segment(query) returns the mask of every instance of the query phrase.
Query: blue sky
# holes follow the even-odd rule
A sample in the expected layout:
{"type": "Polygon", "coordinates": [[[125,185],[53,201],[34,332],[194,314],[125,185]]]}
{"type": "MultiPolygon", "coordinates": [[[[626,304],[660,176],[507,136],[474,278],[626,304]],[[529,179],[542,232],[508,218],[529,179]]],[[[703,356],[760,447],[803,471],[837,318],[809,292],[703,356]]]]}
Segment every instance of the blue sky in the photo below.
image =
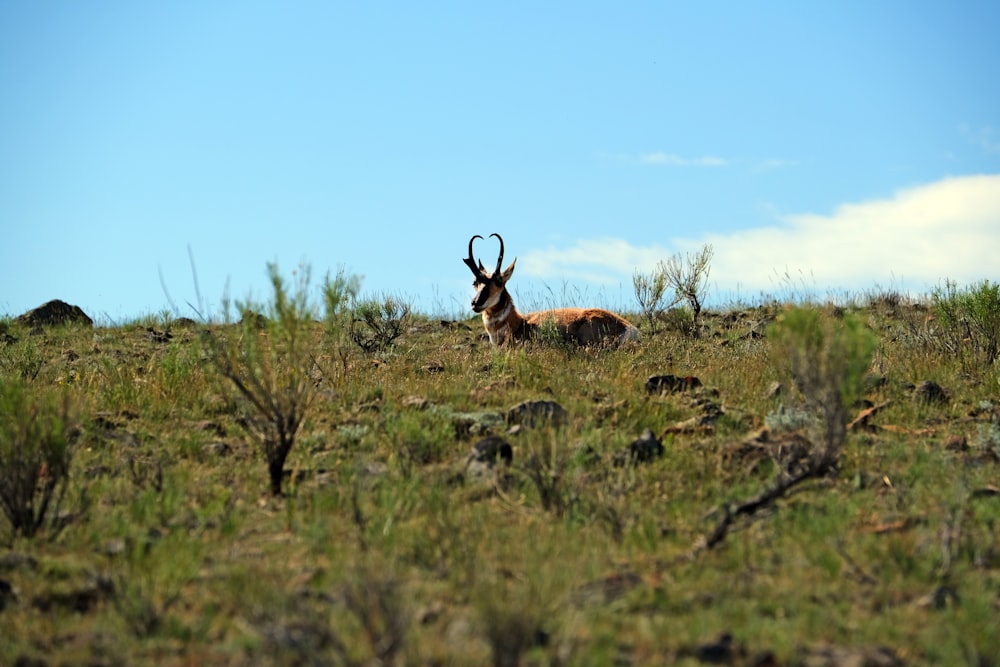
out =
{"type": "MultiPolygon", "coordinates": [[[[397,3],[164,2],[52,2],[0,3],[0,314],[14,315],[58,297],[107,322],[124,322],[169,307],[163,284],[183,311],[196,300],[189,247],[206,311],[216,309],[227,287],[233,298],[267,297],[266,264],[275,260],[286,274],[305,261],[317,277],[343,267],[362,276],[365,295],[401,294],[426,314],[467,315],[471,276],[461,262],[471,235],[500,232],[518,265],[510,287],[523,308],[565,304],[633,307],[632,273],[651,270],[661,258],[714,244],[710,291],[715,301],[750,300],[791,287],[821,296],[881,287],[923,293],[946,277],[964,282],[1000,278],[1000,40],[1000,4],[995,2],[397,3]]],[[[492,240],[476,248],[490,267],[497,253],[492,240]]]]}

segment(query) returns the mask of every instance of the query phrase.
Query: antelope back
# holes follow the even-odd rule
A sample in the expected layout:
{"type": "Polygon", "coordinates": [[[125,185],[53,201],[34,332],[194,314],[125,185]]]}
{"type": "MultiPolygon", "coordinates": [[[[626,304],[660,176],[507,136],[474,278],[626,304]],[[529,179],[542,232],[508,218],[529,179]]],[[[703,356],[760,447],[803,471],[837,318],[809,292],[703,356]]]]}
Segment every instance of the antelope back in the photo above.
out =
{"type": "Polygon", "coordinates": [[[524,317],[527,322],[533,328],[541,326],[548,321],[552,321],[563,336],[581,345],[588,345],[615,338],[620,342],[634,337],[631,333],[635,329],[628,321],[616,314],[603,309],[591,308],[563,308],[553,310],[534,312],[524,317]]]}

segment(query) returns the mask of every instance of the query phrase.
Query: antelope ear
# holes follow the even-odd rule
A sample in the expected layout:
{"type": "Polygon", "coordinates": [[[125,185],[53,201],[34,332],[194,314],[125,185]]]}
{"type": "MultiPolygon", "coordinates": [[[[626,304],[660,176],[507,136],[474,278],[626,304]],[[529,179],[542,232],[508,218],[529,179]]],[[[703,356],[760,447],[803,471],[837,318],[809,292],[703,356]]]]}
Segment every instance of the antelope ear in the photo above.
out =
{"type": "Polygon", "coordinates": [[[502,273],[502,279],[505,284],[508,281],[512,275],[515,267],[516,261],[516,257],[511,263],[502,273]]]}
{"type": "Polygon", "coordinates": [[[485,275],[486,274],[486,270],[481,261],[481,259],[478,264],[480,272],[484,274],[485,275]]]}

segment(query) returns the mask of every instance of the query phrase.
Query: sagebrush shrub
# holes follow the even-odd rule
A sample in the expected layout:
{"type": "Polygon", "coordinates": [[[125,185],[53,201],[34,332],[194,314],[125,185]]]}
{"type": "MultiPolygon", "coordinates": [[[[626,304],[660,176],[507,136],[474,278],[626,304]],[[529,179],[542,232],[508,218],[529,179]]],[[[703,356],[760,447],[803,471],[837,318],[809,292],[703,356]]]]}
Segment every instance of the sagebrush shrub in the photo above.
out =
{"type": "Polygon", "coordinates": [[[862,392],[865,373],[869,368],[876,341],[874,334],[865,326],[861,319],[848,313],[838,318],[815,307],[798,307],[783,313],[768,330],[772,359],[785,367],[807,408],[819,414],[823,431],[820,437],[820,446],[814,454],[818,465],[824,467],[834,463],[846,436],[847,409],[862,392]]]}
{"type": "Polygon", "coordinates": [[[381,299],[366,299],[355,304],[350,325],[351,338],[361,349],[368,353],[386,351],[409,325],[411,317],[410,306],[397,297],[386,296],[381,299]]]}
{"type": "Polygon", "coordinates": [[[633,275],[633,286],[635,297],[638,303],[643,317],[649,326],[651,333],[655,333],[657,320],[663,311],[675,305],[680,300],[676,295],[671,303],[665,306],[664,301],[668,284],[667,277],[661,262],[656,271],[646,274],[636,271],[633,275]]]}
{"type": "Polygon", "coordinates": [[[966,370],[984,369],[994,363],[1000,353],[1000,283],[992,283],[988,280],[959,289],[955,281],[948,280],[931,291],[932,303],[938,326],[937,336],[932,339],[940,350],[958,356],[966,370]]]}
{"type": "Polygon", "coordinates": [[[633,274],[633,288],[644,317],[655,332],[655,321],[663,316],[664,312],[684,300],[690,309],[690,322],[683,332],[695,337],[699,334],[698,321],[704,304],[710,271],[710,264],[714,250],[710,244],[706,244],[696,253],[682,257],[679,253],[672,256],[667,261],[660,261],[654,271],[648,275],[637,272],[633,274]],[[673,299],[667,306],[665,296],[668,287],[673,290],[673,299]]]}
{"type": "Polygon", "coordinates": [[[0,380],[0,506],[14,533],[30,537],[37,533],[54,515],[67,486],[75,436],[75,426],[68,393],[47,391],[31,394],[31,387],[16,379],[0,380]]]}
{"type": "MultiPolygon", "coordinates": [[[[319,352],[313,330],[316,313],[309,299],[310,270],[302,266],[294,291],[289,290],[275,264],[268,264],[268,271],[273,289],[273,301],[266,307],[267,317],[245,317],[228,338],[207,331],[205,337],[211,360],[222,377],[236,390],[243,412],[241,422],[249,432],[257,438],[265,455],[272,494],[281,496],[285,462],[294,445],[298,432],[318,391],[313,372],[319,352]]],[[[334,327],[339,313],[329,307],[343,302],[343,296],[335,293],[353,286],[353,281],[331,281],[328,277],[323,289],[328,306],[326,315],[328,328],[334,327]]],[[[237,304],[241,312],[260,312],[249,304],[237,304]]]]}

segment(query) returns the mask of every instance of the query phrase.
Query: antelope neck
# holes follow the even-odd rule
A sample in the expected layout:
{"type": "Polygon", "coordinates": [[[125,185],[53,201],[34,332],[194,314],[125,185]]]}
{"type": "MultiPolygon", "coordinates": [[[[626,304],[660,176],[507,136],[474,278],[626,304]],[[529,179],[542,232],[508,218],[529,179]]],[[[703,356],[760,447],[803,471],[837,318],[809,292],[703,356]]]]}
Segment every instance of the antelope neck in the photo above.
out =
{"type": "Polygon", "coordinates": [[[491,340],[496,344],[501,342],[509,335],[519,330],[523,319],[517,311],[509,294],[504,290],[496,304],[483,311],[483,321],[491,340]]]}

